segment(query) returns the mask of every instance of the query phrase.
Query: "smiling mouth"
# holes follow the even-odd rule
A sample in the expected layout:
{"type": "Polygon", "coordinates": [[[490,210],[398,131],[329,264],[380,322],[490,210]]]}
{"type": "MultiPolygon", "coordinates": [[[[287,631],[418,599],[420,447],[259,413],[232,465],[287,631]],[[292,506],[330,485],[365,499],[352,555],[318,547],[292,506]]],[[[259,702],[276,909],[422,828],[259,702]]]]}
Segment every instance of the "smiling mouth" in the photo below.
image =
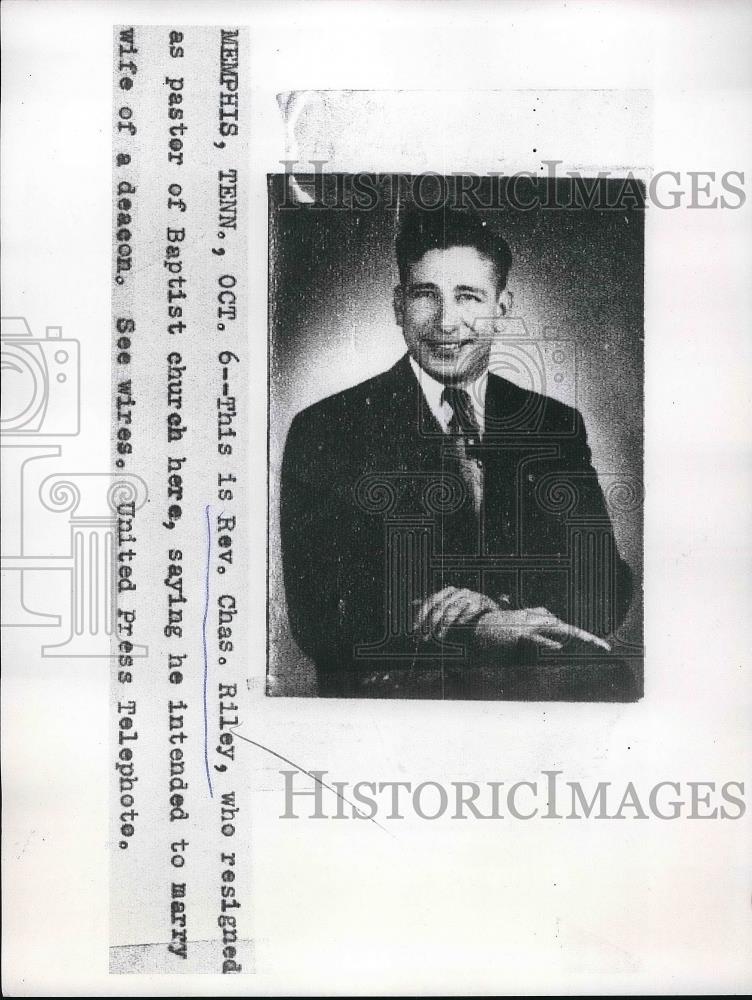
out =
{"type": "Polygon", "coordinates": [[[473,342],[470,340],[464,340],[452,342],[450,341],[442,341],[426,340],[425,343],[431,351],[433,353],[450,358],[457,356],[463,347],[473,342]]]}

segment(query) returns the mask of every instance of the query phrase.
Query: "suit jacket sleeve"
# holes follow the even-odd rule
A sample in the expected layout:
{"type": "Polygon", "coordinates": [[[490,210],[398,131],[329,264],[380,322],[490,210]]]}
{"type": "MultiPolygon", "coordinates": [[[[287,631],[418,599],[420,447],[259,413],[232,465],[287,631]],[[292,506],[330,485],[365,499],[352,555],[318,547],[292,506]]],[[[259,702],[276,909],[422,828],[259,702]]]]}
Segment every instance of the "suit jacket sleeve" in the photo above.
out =
{"type": "Polygon", "coordinates": [[[316,432],[317,419],[304,411],[295,418],[289,432],[284,452],[281,477],[280,518],[284,580],[291,632],[299,647],[320,666],[338,661],[340,652],[353,644],[345,609],[348,605],[348,533],[343,526],[342,482],[337,476],[324,428],[316,432]]]}
{"type": "MultiPolygon", "coordinates": [[[[568,619],[571,623],[602,635],[614,632],[624,620],[632,598],[632,579],[630,569],[619,553],[606,501],[593,462],[584,422],[579,411],[574,411],[575,434],[562,439],[559,459],[554,463],[555,471],[548,474],[548,490],[537,501],[565,511],[563,519],[566,529],[559,537],[558,548],[565,548],[571,567],[571,588],[569,598],[568,619]]],[[[562,518],[557,518],[561,530],[562,518]]]]}

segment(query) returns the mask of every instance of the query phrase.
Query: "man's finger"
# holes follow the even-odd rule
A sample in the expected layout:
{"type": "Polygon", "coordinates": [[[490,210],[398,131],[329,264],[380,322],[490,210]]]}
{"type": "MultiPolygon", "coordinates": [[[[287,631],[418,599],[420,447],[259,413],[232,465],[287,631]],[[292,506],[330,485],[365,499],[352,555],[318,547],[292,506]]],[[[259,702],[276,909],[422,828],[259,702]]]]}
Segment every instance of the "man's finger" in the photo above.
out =
{"type": "Polygon", "coordinates": [[[524,616],[524,620],[527,625],[534,627],[538,625],[559,623],[559,619],[545,608],[542,607],[538,608],[528,608],[524,609],[519,613],[524,616]]]}
{"type": "Polygon", "coordinates": [[[478,603],[483,596],[464,588],[460,590],[452,587],[452,592],[446,596],[440,605],[434,605],[426,618],[426,626],[430,635],[431,633],[436,639],[444,621],[448,622],[446,628],[451,627],[458,611],[468,603],[478,603]]]}
{"type": "Polygon", "coordinates": [[[607,652],[611,652],[611,647],[608,642],[584,630],[557,620],[556,622],[540,626],[536,631],[551,636],[552,634],[555,638],[566,637],[573,638],[590,645],[595,646],[607,652]]]}
{"type": "Polygon", "coordinates": [[[427,615],[428,615],[437,603],[443,602],[450,593],[457,589],[453,587],[449,586],[438,592],[433,594],[423,602],[414,617],[414,627],[416,631],[423,629],[427,615]]]}
{"type": "Polygon", "coordinates": [[[473,607],[477,607],[478,603],[465,593],[461,592],[446,602],[439,616],[434,619],[431,632],[436,639],[442,641],[450,628],[457,624],[460,617],[470,609],[471,617],[474,612],[473,607]]]}
{"type": "Polygon", "coordinates": [[[533,635],[533,641],[535,645],[541,648],[559,651],[563,649],[562,643],[553,640],[541,635],[533,635]]]}
{"type": "Polygon", "coordinates": [[[428,607],[420,622],[419,628],[425,638],[431,635],[437,623],[440,619],[446,607],[449,603],[457,598],[458,592],[456,588],[450,587],[438,593],[428,603],[428,607]]]}
{"type": "Polygon", "coordinates": [[[575,626],[569,625],[566,627],[572,637],[581,641],[592,644],[602,649],[607,652],[611,652],[611,646],[607,641],[597,636],[575,626]]]}
{"type": "Polygon", "coordinates": [[[484,610],[491,610],[494,606],[492,601],[478,593],[467,590],[459,591],[458,596],[446,605],[440,620],[436,624],[434,628],[434,634],[437,639],[443,640],[450,628],[465,625],[480,614],[484,610]]]}
{"type": "Polygon", "coordinates": [[[478,616],[482,613],[497,610],[493,601],[480,595],[480,599],[466,608],[459,617],[456,623],[457,625],[466,624],[474,618],[478,616]]]}

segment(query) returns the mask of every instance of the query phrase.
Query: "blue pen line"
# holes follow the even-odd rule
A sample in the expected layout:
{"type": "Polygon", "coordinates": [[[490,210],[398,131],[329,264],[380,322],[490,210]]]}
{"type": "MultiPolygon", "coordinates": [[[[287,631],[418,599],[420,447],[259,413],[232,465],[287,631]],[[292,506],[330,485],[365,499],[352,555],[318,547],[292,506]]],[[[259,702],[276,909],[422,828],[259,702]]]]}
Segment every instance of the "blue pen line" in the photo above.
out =
{"type": "Polygon", "coordinates": [[[213,789],[208,757],[208,667],[207,624],[209,609],[210,587],[211,537],[210,512],[210,506],[206,505],[205,511],[207,532],[207,549],[205,583],[205,601],[202,627],[203,649],[203,702],[204,724],[204,752],[205,770],[210,796],[213,797],[213,789]]]}

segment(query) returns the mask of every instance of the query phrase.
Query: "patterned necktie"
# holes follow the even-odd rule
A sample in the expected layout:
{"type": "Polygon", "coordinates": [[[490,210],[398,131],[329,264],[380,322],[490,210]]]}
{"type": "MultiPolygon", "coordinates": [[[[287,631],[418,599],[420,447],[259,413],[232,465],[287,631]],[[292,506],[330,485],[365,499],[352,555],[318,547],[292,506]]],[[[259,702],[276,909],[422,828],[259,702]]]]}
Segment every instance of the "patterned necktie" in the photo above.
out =
{"type": "Polygon", "coordinates": [[[441,397],[441,403],[448,403],[452,410],[452,417],[449,424],[449,433],[453,435],[460,435],[465,438],[468,446],[473,447],[480,443],[480,429],[475,415],[475,411],[469,393],[464,389],[452,386],[446,386],[443,391],[441,397]]]}
{"type": "Polygon", "coordinates": [[[464,389],[448,385],[442,392],[441,401],[449,404],[452,410],[452,417],[449,424],[448,430],[452,445],[452,451],[459,466],[459,472],[471,498],[474,513],[477,517],[481,510],[483,495],[483,476],[482,463],[477,456],[477,448],[481,439],[480,430],[469,393],[464,389]]]}

